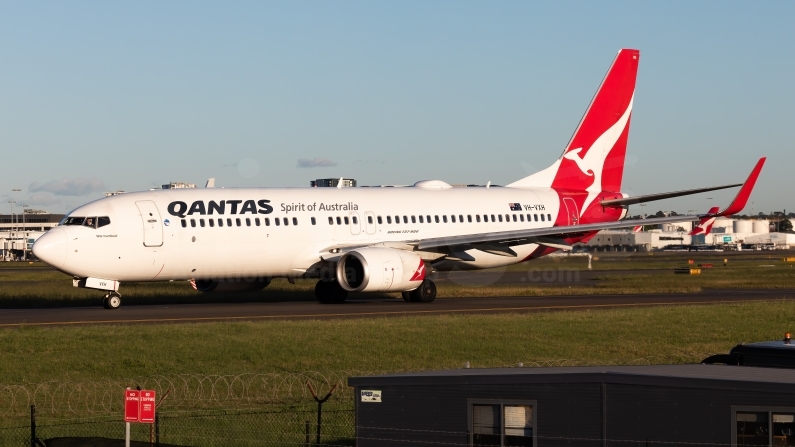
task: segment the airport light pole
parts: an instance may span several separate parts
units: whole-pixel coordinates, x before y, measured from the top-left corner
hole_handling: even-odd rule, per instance
[[[25,208],[29,208],[30,206],[26,204],[22,204],[23,211],[22,209],[23,223],[22,229],[23,239],[23,261],[26,261],[27,242],[28,242],[26,230],[25,217]]]
[[[11,214],[12,222],[12,228],[15,223],[18,223],[14,217],[13,207],[13,203],[17,203],[13,201],[12,206]],[[20,192],[23,191],[19,188],[12,188],[11,193],[12,191],[12,194],[16,192]]]

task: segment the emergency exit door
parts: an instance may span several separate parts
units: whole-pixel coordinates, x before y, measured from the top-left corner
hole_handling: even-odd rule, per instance
[[[136,204],[141,214],[143,226],[143,245],[149,247],[158,247],[163,245],[163,223],[162,225],[159,212],[154,202],[150,201],[137,201]]]

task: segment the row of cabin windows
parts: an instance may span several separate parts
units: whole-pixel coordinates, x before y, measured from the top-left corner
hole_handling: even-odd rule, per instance
[[[242,219],[238,218],[233,219],[231,218],[206,219],[208,220],[202,219],[187,219],[181,219],[181,225],[184,229],[189,225],[194,228],[198,226],[203,227],[207,226],[212,227],[216,226],[221,227],[225,226],[230,227],[235,226],[239,227],[245,225],[250,227],[252,224],[252,219],[255,226],[261,226],[263,223],[265,227],[271,225],[270,217],[261,219],[258,217],[253,219],[249,218]],[[294,217],[292,219],[286,218],[277,218],[279,217],[273,219],[276,226],[288,226],[292,223],[293,227],[298,225],[298,219]],[[314,225],[314,218],[312,218],[313,223]]]
[[[505,214],[504,219],[502,214],[497,215],[493,214],[489,215],[486,214],[482,215],[466,215],[466,223],[478,222],[530,222],[539,222],[540,215],[540,222],[551,221],[551,214],[527,214],[525,219],[525,214]],[[448,223],[448,216],[430,215],[408,216],[404,215],[402,218],[402,223],[406,224],[410,223]],[[449,215],[449,222],[454,223],[465,223],[465,215]],[[396,225],[401,223],[401,216],[393,216],[386,216],[386,223],[391,225],[394,221]],[[383,224],[384,221],[380,215],[377,219],[378,224]],[[372,216],[368,216],[368,223],[373,224]],[[329,219],[331,224],[331,217]]]
[[[552,221],[551,214],[527,214],[525,219],[525,214],[501,214],[481,215],[466,215],[466,222],[470,223],[475,222],[538,222],[540,217],[540,222]],[[247,226],[252,226],[252,219],[230,218],[206,219],[198,219],[198,227],[215,227],[217,222],[217,227],[232,226]],[[414,223],[448,223],[448,215],[407,216],[403,215],[402,220],[403,224]],[[328,216],[329,225],[340,225],[359,224],[357,216],[338,216],[334,217]],[[277,226],[289,226],[291,221],[293,226],[298,226],[298,218],[280,218],[276,217],[273,222]],[[253,218],[254,226],[271,226],[270,218],[261,218]],[[197,227],[197,219],[181,219],[181,226],[185,229],[189,224],[193,228]],[[449,223],[464,223],[465,215],[449,215]],[[393,216],[386,216],[386,224],[393,224]],[[394,216],[394,224],[401,224],[401,216]],[[377,216],[378,225],[384,223],[382,216]],[[373,216],[367,216],[368,224],[373,224]],[[311,216],[311,224],[316,226],[316,218]]]

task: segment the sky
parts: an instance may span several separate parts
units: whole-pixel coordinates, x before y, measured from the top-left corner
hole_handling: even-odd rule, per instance
[[[753,212],[795,209],[792,190],[795,51],[795,2],[668,1],[664,2],[536,2],[402,1],[384,2],[330,1],[252,2],[5,2],[0,5],[0,146],[4,169],[0,181],[0,213],[10,213],[9,201],[61,213],[115,190],[142,191],[174,180],[202,185],[211,176],[218,186],[308,186],[311,179],[343,176],[357,179],[360,185],[409,184],[425,179],[440,179],[449,183],[506,184],[549,166],[559,157],[618,49],[628,47],[642,51],[622,191],[634,195],[742,182],[760,156],[770,157],[752,197]],[[712,205],[727,205],[736,189],[648,204],[648,210],[705,211]]]

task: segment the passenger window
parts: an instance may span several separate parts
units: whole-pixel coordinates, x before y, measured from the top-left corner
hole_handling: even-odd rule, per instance
[[[488,216],[489,215],[483,215],[483,220],[484,222],[488,222],[489,221]]]
[[[316,225],[316,219],[315,217],[311,217],[311,223],[312,225]]]
[[[520,221],[523,222],[524,222],[524,215],[520,215],[519,218],[520,216]]]
[[[548,221],[552,221],[551,216],[551,214],[547,214],[547,217]]]
[[[219,227],[223,227],[224,226],[223,219],[219,218],[218,221],[218,225]]]
[[[503,222],[503,218],[502,215],[498,215],[499,222]]]
[[[422,215],[420,215],[418,216],[419,222],[420,223],[424,223],[424,220]]]
[[[246,226],[251,226],[251,222],[250,218],[246,218],[245,221],[246,222]]]
[[[352,216],[352,221],[354,225],[358,224],[358,220],[357,216]]]
[[[181,219],[181,225],[184,229],[185,228],[187,227],[187,223],[185,219]]]
[[[517,222],[517,216],[514,214],[512,217],[513,222]]]
[[[346,216],[344,216],[344,223],[347,225],[349,225],[349,218]]]
[[[408,217],[404,215],[403,218],[403,222],[404,224],[408,224]]]
[[[440,222],[439,217],[440,216],[436,215],[434,217],[435,223],[439,223]]]
[[[254,221],[256,226],[260,226],[261,225],[260,218],[255,218]]]
[[[208,223],[210,227],[214,227],[215,225],[215,220],[213,219],[208,219]]]
[[[545,217],[542,213],[541,215],[541,221],[543,222],[545,221]]]
[[[283,220],[283,224],[284,226],[288,226],[289,224],[289,218],[286,217],[281,220]]]
[[[386,219],[388,224],[391,224],[392,223],[391,216],[387,216]]]
[[[234,219],[236,220],[236,226],[241,226],[241,219],[239,218]]]
[[[479,223],[481,220],[480,215],[475,215],[476,222]]]
[[[190,219],[191,228],[192,227],[196,227],[196,223],[195,219]]]
[[[232,227],[232,220],[231,218],[227,218],[227,225],[228,227]]]
[[[381,216],[377,216],[377,222],[378,224],[382,224],[383,220],[382,222],[382,218]]]
[[[429,215],[426,216],[427,220],[427,224],[428,222],[429,224],[432,223],[431,218],[431,216]]]
[[[269,218],[265,218],[263,219],[265,226],[270,226],[270,220]]]
[[[291,220],[293,220],[293,225],[296,226],[297,226],[298,222],[297,218],[295,217]]]
[[[454,223],[456,222],[456,217],[455,215],[451,215],[451,222]]]
[[[442,216],[443,223],[447,223],[447,216],[445,215]]]
[[[203,218],[199,220],[199,222],[201,227],[205,227],[205,221]]]
[[[400,216],[395,216],[395,223],[398,224],[400,223]]]
[[[342,221],[340,217],[338,216],[337,215],[336,220],[337,225],[341,225],[342,223]]]
[[[461,223],[465,222],[464,221],[463,215],[459,215],[459,222]]]
[[[367,216],[368,224],[373,224],[373,220],[372,216]]]
[[[411,221],[413,224],[416,223],[416,216],[412,215],[411,217]]]
[[[105,216],[101,217],[98,217],[97,220],[97,228],[99,228],[110,224],[110,220],[109,217]]]
[[[274,222],[276,226],[280,226],[280,218],[276,217],[278,218],[274,218]]]
[[[329,216],[328,219],[328,221],[329,225],[333,225],[334,223],[333,217]]]

